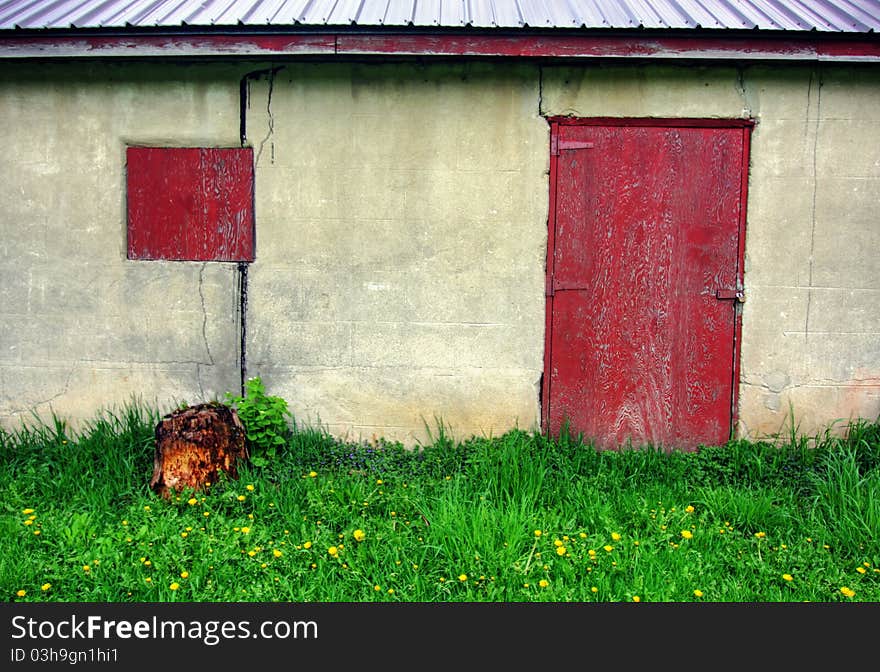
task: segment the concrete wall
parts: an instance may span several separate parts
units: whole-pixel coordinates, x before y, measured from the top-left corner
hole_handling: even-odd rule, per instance
[[[455,436],[500,433],[514,426],[533,428],[540,418],[539,385],[543,362],[543,298],[548,198],[548,124],[538,115],[538,80],[536,67],[376,65],[291,65],[251,85],[247,132],[257,151],[256,196],[258,258],[250,273],[247,368],[278,393],[294,401],[300,418],[354,439],[384,436],[412,443],[426,439],[425,429],[437,430],[435,416],[450,424]]]
[[[548,207],[549,126],[541,115],[755,117],[747,229],[739,432],[753,437],[785,429],[790,403],[801,431],[813,433],[838,418],[880,416],[880,231],[875,214],[880,188],[880,70],[865,67],[604,65],[546,66],[525,63],[369,64],[288,63],[273,73],[256,74],[265,64],[228,65],[57,65],[0,67],[0,111],[11,140],[0,173],[3,232],[0,250],[0,423],[11,427],[34,411],[84,419],[133,395],[162,406],[221,397],[239,386],[238,278],[234,264],[126,261],[124,151],[126,144],[239,146],[239,82],[249,71],[246,137],[256,152],[257,259],[248,273],[247,374],[262,376],[270,393],[285,396],[299,419],[353,439],[380,436],[416,444],[441,417],[457,438],[538,426],[544,338],[544,278]]]
[[[0,113],[7,139],[0,171],[1,234],[0,239],[0,417],[4,427],[16,427],[35,412],[45,419],[52,411],[73,421],[93,418],[98,409],[117,407],[134,397],[163,407],[184,400],[194,401],[239,388],[236,271],[235,265],[131,261],[126,260],[125,151],[126,144],[239,146],[238,74],[224,67],[62,66],[14,66],[0,65]]]

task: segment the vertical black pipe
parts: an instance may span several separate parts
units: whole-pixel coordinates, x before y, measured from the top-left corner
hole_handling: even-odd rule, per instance
[[[247,357],[246,353],[247,341],[247,312],[248,290],[248,262],[239,262],[238,266],[239,278],[239,293],[240,303],[239,307],[240,319],[240,396],[244,397],[246,389],[247,365]]]

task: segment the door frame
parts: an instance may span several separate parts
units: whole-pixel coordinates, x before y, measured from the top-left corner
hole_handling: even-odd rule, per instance
[[[558,143],[561,126],[640,126],[674,128],[741,128],[743,135],[743,145],[740,186],[740,208],[737,234],[738,242],[735,273],[737,288],[744,291],[744,270],[751,132],[755,125],[755,120],[740,118],[654,118],[626,117],[576,117],[555,116],[546,118],[550,126],[550,149],[548,238],[545,268],[545,318],[544,363],[541,385],[541,424],[545,435],[550,434],[550,369],[552,362],[552,351],[553,296],[552,287],[555,251],[556,211],[558,180]],[[741,304],[737,303],[735,307],[730,419],[730,438],[734,438],[737,430],[738,418],[742,316]]]

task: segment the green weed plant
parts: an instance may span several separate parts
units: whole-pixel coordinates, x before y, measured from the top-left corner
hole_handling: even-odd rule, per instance
[[[264,383],[260,377],[252,377],[245,382],[245,396],[240,396],[227,392],[226,401],[234,407],[245,429],[250,461],[254,466],[261,467],[268,465],[287,444],[292,430],[288,423],[294,419],[289,410],[287,401],[283,397],[267,395]]]

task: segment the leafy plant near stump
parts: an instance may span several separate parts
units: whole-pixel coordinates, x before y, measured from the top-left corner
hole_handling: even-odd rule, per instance
[[[261,378],[253,377],[246,381],[244,397],[227,392],[226,400],[235,407],[240,420],[244,426],[252,464],[259,467],[267,465],[276,455],[278,450],[285,445],[289,439],[291,432],[287,419],[293,417],[289,411],[287,401],[281,397],[267,395]]]

